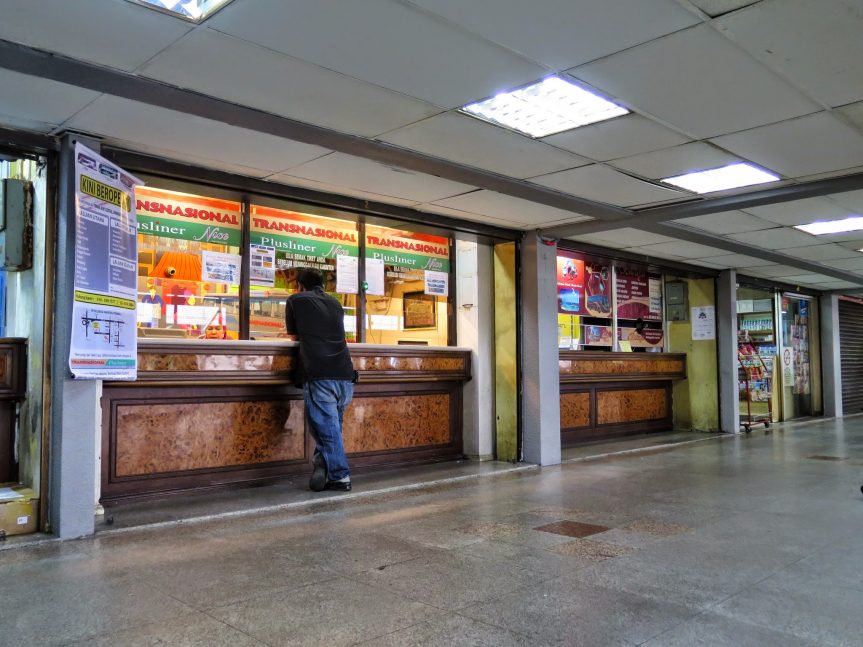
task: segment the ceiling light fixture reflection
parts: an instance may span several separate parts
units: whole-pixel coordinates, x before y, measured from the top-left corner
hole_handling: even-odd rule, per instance
[[[853,216],[844,219],[827,221],[818,221],[807,224],[797,225],[795,228],[817,236],[842,233],[857,231],[863,230],[863,216]]]
[[[556,77],[549,77],[539,82],[510,92],[501,93],[489,99],[464,106],[460,111],[536,138],[546,136],[630,113],[626,109],[575,84]]]
[[[232,0],[129,0],[132,2],[156,9],[164,13],[180,17],[198,23],[202,21],[214,12]]]
[[[756,167],[750,164],[741,162],[718,168],[689,173],[664,179],[661,181],[700,194],[772,182],[780,180],[779,176]]]

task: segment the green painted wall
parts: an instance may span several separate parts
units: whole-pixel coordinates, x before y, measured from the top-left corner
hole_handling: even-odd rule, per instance
[[[515,243],[496,244],[494,251],[494,271],[495,289],[494,293],[495,313],[495,396],[496,454],[497,460],[512,461],[518,460],[517,431],[518,414],[517,355],[516,292],[516,252]]]
[[[673,388],[673,421],[675,429],[706,431],[719,431],[719,420],[717,346],[715,340],[692,341],[692,327],[690,321],[668,322],[669,348],[671,352],[687,353],[687,379],[675,384]],[[680,279],[688,285],[688,307],[715,305],[715,287],[713,279]]]

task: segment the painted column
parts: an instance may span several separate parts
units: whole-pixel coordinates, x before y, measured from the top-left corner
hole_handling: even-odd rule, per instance
[[[839,296],[835,294],[825,294],[820,297],[820,329],[823,403],[824,415],[828,417],[843,417],[842,398],[842,386],[840,348]]]
[[[737,286],[735,270],[723,270],[717,280],[716,300],[717,310],[717,344],[719,376],[720,427],[722,432],[731,433],[738,433],[740,429],[739,418],[737,353],[737,303],[736,298]]]
[[[547,245],[534,231],[526,234],[521,261],[522,269],[522,404],[523,456],[525,461],[542,465],[558,464],[561,460],[559,363],[557,342],[556,244]]]
[[[100,418],[100,381],[76,381],[72,379],[69,364],[75,260],[75,186],[74,145],[76,140],[99,152],[99,142],[75,135],[67,135],[63,138],[60,159],[56,239],[56,270],[54,290],[54,323],[51,370],[52,390],[50,468],[49,490],[50,494],[49,517],[51,532],[63,539],[93,535],[95,526],[94,513],[94,497],[98,464],[97,446],[100,430],[96,423]]]
[[[463,393],[464,403],[463,433],[464,453],[471,460],[490,460],[494,458],[494,373],[495,367],[494,338],[493,283],[492,247],[485,244],[479,244],[473,240],[457,240],[455,248],[457,277],[456,296],[458,345],[472,350],[471,365],[472,379],[465,384]]]

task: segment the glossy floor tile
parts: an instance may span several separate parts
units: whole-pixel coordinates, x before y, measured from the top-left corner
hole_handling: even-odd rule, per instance
[[[414,468],[424,487],[412,487],[409,470],[367,478],[364,496],[303,495],[289,486],[236,493],[185,501],[113,510],[120,522],[91,539],[17,547],[14,541],[0,547],[0,645],[120,645],[280,646],[285,645],[472,645],[827,646],[863,644],[863,416],[836,421],[818,421],[735,437],[655,436],[591,447],[601,458],[585,458],[588,449],[573,450],[564,465],[544,468],[457,465]],[[184,523],[132,526],[188,516]],[[237,515],[237,510],[258,504],[257,513]]]

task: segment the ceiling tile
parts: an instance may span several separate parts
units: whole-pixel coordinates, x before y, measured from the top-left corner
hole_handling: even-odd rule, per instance
[[[509,228],[520,228],[519,224],[508,220],[492,217],[482,214],[478,214],[453,208],[447,207],[432,203],[426,203],[418,206],[417,209],[426,212],[467,220],[479,222]]]
[[[863,248],[863,232],[859,231],[854,232],[849,232],[842,234],[836,234],[819,237],[824,239],[825,243],[826,241],[837,243],[845,247],[857,250],[858,249]]]
[[[800,285],[812,285],[824,280],[828,280],[831,278],[821,274],[809,273],[799,273],[799,274],[782,277],[783,282]]]
[[[503,219],[523,227],[530,227],[564,222],[571,223],[586,221],[593,219],[587,216],[486,190],[481,190],[435,201],[435,204],[443,206]]]
[[[812,246],[820,244],[814,236],[786,227],[779,227],[772,229],[727,235],[730,238],[745,243],[765,248],[767,250],[779,250],[798,247]]]
[[[632,254],[660,259],[680,261],[684,261],[685,257],[677,255],[667,251],[663,252],[652,252],[642,247],[629,247],[622,250],[623,251]]]
[[[602,165],[592,165],[533,178],[529,181],[587,199],[619,206],[630,206],[672,199],[676,197],[686,196],[687,194],[651,184],[631,177]]]
[[[730,211],[682,219],[673,222],[717,234],[727,234],[761,230],[775,227],[774,223],[750,215],[741,211]]]
[[[730,268],[749,267],[757,267],[767,265],[773,265],[773,261],[767,261],[761,258],[740,254],[730,253],[719,256],[702,258],[706,262],[719,264]]]
[[[353,189],[420,202],[432,202],[440,199],[474,190],[475,187],[416,172],[390,167],[370,160],[339,153],[334,153],[290,169],[284,176],[303,178],[336,186],[342,186]]]
[[[860,281],[853,283],[846,281],[836,280],[817,284],[819,289],[834,290],[840,290],[860,287],[863,283],[863,279]]]
[[[694,259],[687,259],[686,262],[687,264],[694,265],[711,269],[725,269],[729,266],[715,263],[707,262],[699,258]]]
[[[863,130],[863,101],[837,108],[836,111],[842,115],[860,130]]]
[[[625,103],[654,116],[695,137],[709,137],[750,128],[772,122],[814,112],[818,106],[776,75],[765,68],[707,25],[687,29],[572,70],[572,74]]]
[[[863,68],[858,63],[863,56],[863,5],[857,0],[783,0],[771,2],[763,2],[748,10],[723,17],[716,22],[718,28],[751,54],[788,78],[810,95],[831,106],[837,106],[863,99]]]
[[[824,263],[826,265],[833,268],[848,271],[863,271],[863,254],[860,254],[859,258],[855,258],[834,260]]]
[[[415,150],[460,163],[517,178],[525,178],[590,164],[588,160],[546,144],[464,115],[450,112],[425,120],[383,135],[380,139],[408,149]]]
[[[701,9],[710,16],[714,17],[722,15],[756,3],[762,0],[690,0],[693,4]]]
[[[863,165],[863,135],[827,112],[815,114],[713,139],[717,145],[787,177],[797,177]]]
[[[565,69],[651,40],[697,23],[699,19],[672,0],[581,0],[575,3],[556,0],[534,0],[530,2],[502,2],[494,0],[412,0],[418,5],[491,40],[556,69]]]
[[[619,249],[647,244],[655,244],[675,241],[675,239],[669,237],[632,228],[623,228],[615,230],[601,232],[593,234],[571,237],[568,239],[586,242],[593,244]]]
[[[0,24],[0,38],[112,67],[132,71],[192,29],[192,24],[129,2],[106,2],[102,0],[75,0],[74,11],[68,0],[3,0]]]
[[[823,198],[808,198],[804,199],[754,207],[745,208],[745,212],[756,216],[764,220],[784,225],[797,225],[822,220],[832,220],[847,217],[848,211],[833,201]]]
[[[99,97],[99,93],[60,83],[0,69],[0,123],[22,127],[29,127],[46,132],[53,126],[61,124],[74,114]]]
[[[304,188],[329,193],[336,193],[342,195],[370,201],[409,207],[415,207],[420,203],[416,200],[399,198],[388,195],[355,189],[341,184],[330,184],[290,175],[286,173],[272,174],[265,179],[269,181],[285,185]]]
[[[650,179],[658,180],[690,172],[716,168],[741,161],[737,158],[704,142],[693,142],[670,148],[611,161],[609,164],[618,168],[629,171]]]
[[[349,77],[212,30],[202,28],[191,33],[165,50],[143,68],[142,74],[171,84],[294,119],[353,134],[373,136],[440,112],[435,106]]]
[[[690,141],[688,137],[678,133],[652,120],[637,114],[631,114],[571,130],[544,138],[546,142],[598,161],[604,161],[666,148]]]
[[[341,0],[259,0],[255,2],[237,2],[230,4],[207,21],[210,27],[332,70],[445,107],[457,107],[540,78],[548,74],[548,69],[409,5],[383,0],[365,0],[361,2],[345,2]]]
[[[793,255],[802,259],[816,261],[829,261],[846,258],[852,258],[856,256],[860,256],[860,253],[837,244],[817,244],[813,246],[794,248]]]
[[[636,248],[642,253],[649,255],[673,255],[679,258],[694,259],[716,256],[724,253],[724,250],[686,241],[675,241],[656,244],[640,246]]]
[[[832,201],[847,209],[849,213],[857,215],[863,215],[863,190],[857,190],[834,194],[829,196]]]
[[[224,162],[277,172],[323,155],[329,152],[325,149],[288,140],[165,109],[114,97],[102,96],[66,123],[65,127],[142,144],[165,151],[175,151],[177,159],[184,159],[183,154],[212,160],[212,167]]]
[[[788,276],[800,273],[799,268],[775,264],[753,267],[744,267],[737,269],[740,274],[748,274],[770,278],[775,278],[780,279],[785,276]]]
[[[265,179],[272,174],[272,170],[243,165],[229,159],[218,159],[191,154],[187,151],[177,151],[158,146],[153,146],[109,136],[102,140],[103,144],[108,145],[122,149],[131,150],[144,154],[190,164],[206,169],[213,169],[240,176],[261,179]]]

